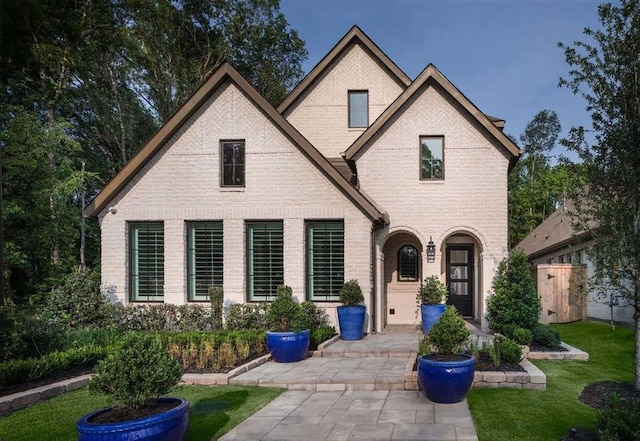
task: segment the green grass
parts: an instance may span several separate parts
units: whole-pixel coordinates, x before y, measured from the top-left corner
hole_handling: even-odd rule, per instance
[[[618,328],[614,331],[608,324],[593,322],[577,322],[575,323],[553,326],[561,335],[563,341],[589,353],[589,361],[562,361],[540,360],[532,361],[547,375],[547,389],[542,391],[475,388],[469,393],[468,398],[476,429],[480,441],[501,441],[520,440],[539,441],[559,440],[566,435],[570,427],[594,428],[597,412],[593,409],[581,403],[578,398],[583,388],[594,382],[606,380],[632,383],[634,364],[634,337],[632,329]]]
[[[188,441],[207,441],[218,438],[282,393],[283,389],[233,386],[182,386],[170,395],[186,398],[190,403],[190,419],[188,437]],[[109,405],[105,398],[90,393],[85,389],[63,395],[0,418],[0,441],[29,441],[36,438],[41,441],[72,441],[77,439],[75,424],[78,418],[92,411]]]

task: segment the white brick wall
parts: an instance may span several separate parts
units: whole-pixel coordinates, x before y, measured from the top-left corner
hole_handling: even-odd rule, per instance
[[[481,260],[478,264],[481,275],[477,288],[481,290],[474,302],[477,307],[474,316],[484,321],[484,306],[498,262],[507,254],[507,180],[508,160],[501,147],[456,103],[436,88],[425,85],[372,141],[355,156],[361,186],[390,216],[389,228],[377,235],[378,244],[382,247],[391,231],[408,231],[416,234],[425,250],[431,236],[438,250],[435,263],[424,263],[423,277],[444,272],[444,242],[451,234],[464,233],[475,238],[481,247]],[[420,139],[421,135],[443,135],[445,140],[445,179],[441,181],[420,181]],[[388,308],[396,301],[393,290],[389,293]],[[413,317],[413,312],[404,311],[404,317]],[[390,258],[385,256],[385,266]]]
[[[369,125],[403,92],[403,87],[391,77],[381,64],[372,59],[369,53],[359,44],[352,44],[319,78],[314,85],[299,98],[298,103],[290,108],[284,116],[321,152],[327,157],[340,157],[340,153],[346,150],[365,129],[348,129],[348,90],[369,90]]]
[[[371,222],[260,112],[234,84],[228,83],[210,98],[207,102],[109,205],[117,207],[117,214],[110,214],[106,208],[99,216],[102,230],[102,285],[114,299],[127,303],[129,294],[128,279],[128,244],[127,221],[163,221],[165,234],[165,301],[180,304],[187,301],[186,252],[186,220],[223,220],[224,240],[224,280],[225,300],[235,302],[245,302],[246,287],[245,268],[245,220],[284,220],[284,257],[285,283],[292,287],[295,295],[304,300],[305,276],[304,223],[305,219],[345,219],[345,279],[358,278],[365,294],[371,291]],[[219,139],[246,139],[246,188],[237,191],[220,188]]]

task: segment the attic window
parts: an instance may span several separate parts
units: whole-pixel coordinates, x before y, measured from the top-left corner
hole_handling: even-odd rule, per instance
[[[350,90],[348,93],[349,128],[364,128],[368,127],[368,90]]]
[[[444,136],[420,136],[420,153],[421,171],[420,180],[444,180]]]
[[[233,140],[231,141],[220,141],[221,151],[222,176],[221,183],[223,187],[243,187],[245,184],[245,140]]]

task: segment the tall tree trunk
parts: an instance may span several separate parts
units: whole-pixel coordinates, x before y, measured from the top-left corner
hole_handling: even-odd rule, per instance
[[[86,226],[85,222],[85,218],[82,212],[83,208],[84,210],[86,194],[84,182],[85,166],[85,162],[82,162],[81,171],[81,204],[80,208],[81,212],[81,225],[80,248],[80,267],[81,271],[84,271],[86,267],[85,254]]]
[[[640,318],[636,312],[635,325],[635,381],[634,385],[636,390],[640,392]]]

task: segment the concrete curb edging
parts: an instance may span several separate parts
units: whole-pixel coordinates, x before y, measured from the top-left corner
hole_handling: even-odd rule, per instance
[[[92,374],[86,374],[81,376],[38,387],[33,389],[0,397],[0,416],[8,414],[36,403],[86,386]]]
[[[542,360],[540,359],[553,360],[574,360],[587,361],[589,358],[589,354],[586,352],[576,348],[561,341],[561,346],[567,350],[565,351],[554,352],[552,351],[547,351],[529,352],[527,358],[531,359],[535,359]]]

